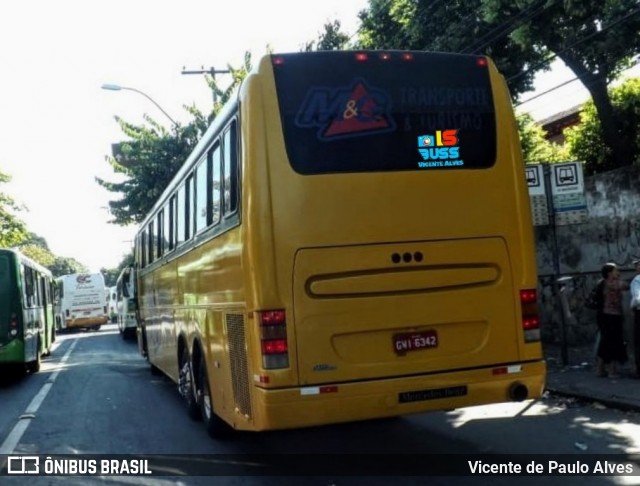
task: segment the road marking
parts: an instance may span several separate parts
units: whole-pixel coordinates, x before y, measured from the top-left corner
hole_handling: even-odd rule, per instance
[[[12,454],[30,424],[32,419],[36,417],[36,413],[46,397],[58,376],[61,369],[57,369],[51,376],[31,401],[24,412],[20,417],[17,423],[0,446],[0,455],[5,455]],[[68,359],[78,340],[74,339],[67,351],[60,361],[60,364],[64,364]],[[0,464],[0,469],[4,468],[4,464]]]

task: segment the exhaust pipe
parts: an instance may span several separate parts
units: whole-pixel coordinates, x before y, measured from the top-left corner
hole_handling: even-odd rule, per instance
[[[526,400],[528,396],[528,390],[527,386],[519,382],[515,382],[509,387],[508,394],[509,398],[513,401],[517,401],[518,402]]]

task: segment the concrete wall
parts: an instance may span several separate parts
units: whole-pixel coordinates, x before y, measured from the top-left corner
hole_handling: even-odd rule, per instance
[[[543,342],[562,342],[562,311],[564,307],[567,344],[582,344],[593,340],[595,333],[595,313],[583,307],[584,300],[599,278],[602,264],[611,261],[620,266],[623,279],[631,279],[634,275],[631,261],[640,254],[640,169],[636,167],[627,167],[585,178],[586,196],[589,214],[588,220],[582,224],[557,227],[555,238],[558,250],[559,274],[554,273],[554,241],[553,228],[549,226],[535,227],[536,238]],[[553,282],[559,277],[572,277],[563,288],[559,296],[555,297]],[[628,292],[624,299],[626,313],[625,324],[628,342],[631,338],[631,315],[628,309]]]

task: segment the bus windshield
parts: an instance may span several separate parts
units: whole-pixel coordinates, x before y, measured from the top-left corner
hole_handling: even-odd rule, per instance
[[[287,155],[294,170],[301,174],[414,170],[474,169],[491,167],[496,161],[496,125],[490,78],[486,58],[436,53],[409,53],[391,56],[385,53],[319,52],[313,55],[287,54],[279,56],[274,60],[274,75]]]

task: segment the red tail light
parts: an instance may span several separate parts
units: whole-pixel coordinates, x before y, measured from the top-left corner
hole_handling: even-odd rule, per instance
[[[284,310],[257,311],[259,321],[262,358],[262,364],[264,369],[279,369],[289,367],[288,345],[286,323],[286,314]]]
[[[18,319],[17,314],[13,313],[12,313],[9,320],[8,339],[12,339],[16,337],[18,333]]]
[[[540,322],[537,303],[537,289],[522,289],[520,292],[520,299],[522,312],[521,319],[525,342],[531,342],[540,341]]]

